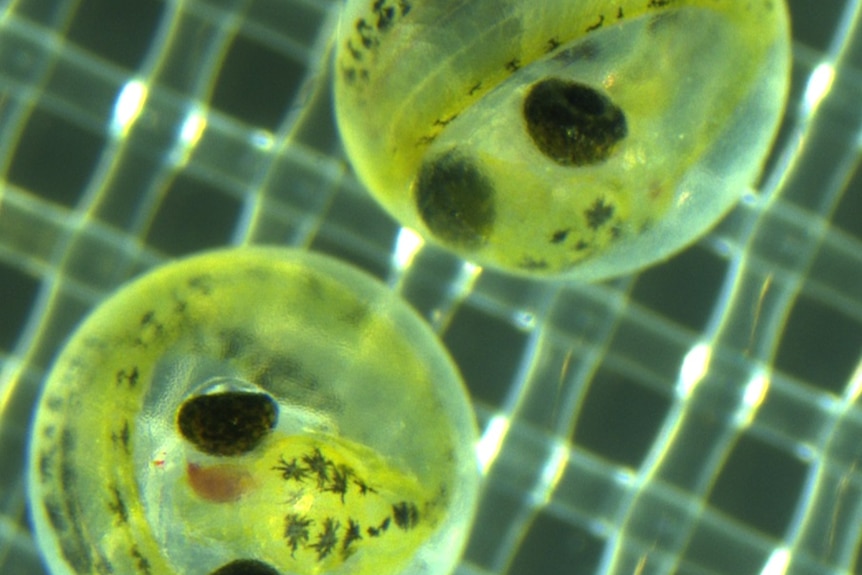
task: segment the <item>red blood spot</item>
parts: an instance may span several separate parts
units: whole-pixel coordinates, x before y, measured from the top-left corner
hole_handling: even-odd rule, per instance
[[[232,465],[218,465],[210,467],[204,467],[190,462],[187,467],[189,482],[195,493],[204,499],[218,503],[225,503],[235,501],[251,488],[253,482],[251,476],[240,467]]]

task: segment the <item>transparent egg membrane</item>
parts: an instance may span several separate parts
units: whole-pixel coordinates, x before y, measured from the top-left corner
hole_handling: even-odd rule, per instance
[[[94,313],[66,347],[47,384],[33,435],[31,490],[37,534],[55,573],[85,573],[100,565],[118,573],[134,573],[143,560],[157,572],[195,574],[268,573],[448,573],[457,561],[472,515],[476,491],[475,425],[458,373],[429,329],[394,295],[357,271],[322,257],[283,250],[242,249],[209,254],[170,265],[126,287]]]
[[[790,57],[786,14],[783,5],[769,1],[718,4],[701,0],[673,2],[549,2],[425,0],[398,4],[359,0],[349,3],[342,20],[336,64],[335,105],[345,146],[358,175],[371,192],[401,223],[470,260],[520,274],[595,280],[634,271],[675,253],[707,231],[754,182],[773,137],[786,98]]]

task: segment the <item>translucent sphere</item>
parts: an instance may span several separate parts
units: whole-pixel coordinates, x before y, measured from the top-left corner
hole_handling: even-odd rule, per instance
[[[704,0],[621,1],[517,0],[348,0],[341,16],[335,59],[335,106],[345,148],[362,183],[401,224],[479,264],[524,274],[594,280],[633,271],[671,255],[704,234],[754,183],[774,135],[786,99],[790,60],[788,19],[783,0],[726,1]]]
[[[166,265],[125,286],[90,315],[66,345],[47,379],[32,431],[29,489],[34,528],[48,564],[54,574],[315,575],[449,574],[457,560],[473,515],[478,476],[475,454],[476,426],[459,374],[434,334],[406,304],[370,277],[334,260],[303,252],[271,248],[244,248],[210,253]]]

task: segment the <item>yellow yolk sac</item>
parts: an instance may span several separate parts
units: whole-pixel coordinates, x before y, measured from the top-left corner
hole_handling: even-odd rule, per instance
[[[272,438],[262,450],[235,463],[208,466],[195,463],[187,465],[188,485],[175,481],[159,493],[160,500],[174,502],[176,517],[170,520],[184,522],[186,536],[195,540],[224,540],[229,547],[233,541],[258,541],[260,546],[259,554],[270,558],[271,564],[289,566],[292,574],[330,573],[350,559],[353,572],[396,572],[432,534],[445,508],[446,494],[426,490],[415,477],[389,465],[387,461],[374,452],[336,437],[306,435]],[[269,514],[275,500],[280,502],[284,512],[277,515]],[[188,520],[203,512],[208,520]],[[164,541],[169,548],[177,543]]]

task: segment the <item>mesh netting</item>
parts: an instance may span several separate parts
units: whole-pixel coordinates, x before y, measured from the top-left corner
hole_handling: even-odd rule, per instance
[[[249,241],[304,246],[355,263],[400,291],[434,326],[463,370],[483,432],[478,451],[486,471],[480,510],[459,574],[521,574],[567,573],[801,574],[862,573],[857,556],[862,533],[862,412],[856,402],[862,388],[862,6],[861,0],[792,0],[794,76],[790,105],[758,194],[751,193],[710,235],[680,255],[641,274],[595,285],[538,283],[477,269],[399,229],[355,182],[344,159],[331,116],[327,51],[339,2],[319,0],[86,1],[14,0],[0,4],[0,454],[0,573],[43,573],[26,516],[24,454],[33,403],[50,362],[81,318],[124,280],[174,256]]]

